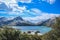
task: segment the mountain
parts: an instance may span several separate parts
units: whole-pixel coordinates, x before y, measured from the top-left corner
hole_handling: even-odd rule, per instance
[[[4,17],[0,17],[0,21],[6,21],[6,18]]]
[[[19,16],[13,19],[14,20],[21,21],[25,21]]]
[[[4,17],[0,17],[0,26],[4,25],[7,20],[8,19]]]
[[[14,18],[15,19],[9,20],[4,22],[4,25],[13,26],[28,26],[33,25],[31,22],[23,20],[19,15],[18,17]]]
[[[53,19],[48,19],[44,21],[40,22],[37,23],[38,26],[43,26],[41,25],[46,26],[52,27],[55,22],[55,17],[54,19],[52,18]]]
[[[52,26],[54,24],[55,20],[56,19],[48,19],[44,21],[41,21],[37,23],[32,23],[29,21],[24,20],[22,17],[19,16],[14,18],[10,20],[6,19],[8,18],[2,17],[0,19],[0,26],[6,26],[4,25],[13,26],[43,26],[41,25],[46,26]]]
[[[4,17],[0,17],[0,26],[6,26],[4,25],[11,26],[28,26],[33,25],[31,22],[23,20],[20,16],[17,17],[13,19],[9,20],[8,19]]]
[[[45,26],[47,26],[52,27],[56,21],[56,19],[51,19],[42,24]]]

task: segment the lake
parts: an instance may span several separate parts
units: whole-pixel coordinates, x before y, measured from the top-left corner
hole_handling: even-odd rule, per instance
[[[41,31],[39,32],[43,34],[48,32],[52,30],[52,28],[45,26],[12,26],[12,28],[18,29],[24,32],[31,31]]]

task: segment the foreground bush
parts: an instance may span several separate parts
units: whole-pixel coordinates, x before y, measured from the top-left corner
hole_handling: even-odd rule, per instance
[[[11,28],[1,28],[0,31],[0,40],[19,40],[19,36],[21,32]]]
[[[21,31],[11,28],[3,27],[5,28],[0,28],[0,40],[41,40],[40,36],[36,35],[29,35],[25,33],[23,34],[22,35]]]

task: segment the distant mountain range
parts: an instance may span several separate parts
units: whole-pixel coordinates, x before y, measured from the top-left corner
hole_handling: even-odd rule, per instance
[[[7,18],[3,17],[0,18],[0,26],[8,25],[9,26],[26,26],[35,25],[31,23],[31,22],[23,20],[20,16],[17,17],[11,20],[7,20]]]
[[[27,21],[23,19],[19,16],[18,17],[8,20],[7,18],[3,17],[0,18],[0,26],[6,26],[4,25],[13,26],[40,26],[45,25],[50,26],[54,23],[54,19],[47,19],[47,20],[36,23],[32,23],[29,21]]]

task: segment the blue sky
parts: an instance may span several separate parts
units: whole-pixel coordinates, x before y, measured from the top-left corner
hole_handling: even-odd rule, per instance
[[[47,19],[55,16],[60,15],[60,0],[0,0],[0,16],[11,17],[11,16],[15,17],[16,16],[20,16],[26,19],[29,18],[28,20],[32,19],[30,20],[35,20],[39,19],[37,20],[42,19]]]
[[[19,4],[19,6],[23,6],[23,5],[26,5],[27,6],[27,9],[36,8],[40,9],[41,11],[43,11],[43,12],[48,12],[48,13],[56,13],[57,14],[57,13],[60,13],[60,0],[56,0],[54,4],[50,4],[44,1],[42,1],[41,0],[39,1],[39,0],[33,0],[34,3],[28,3],[26,4],[26,3],[22,3],[20,2],[18,3]],[[41,1],[41,2],[40,1]],[[40,3],[39,2],[40,2]]]

